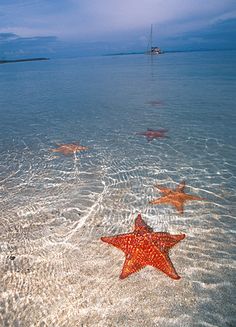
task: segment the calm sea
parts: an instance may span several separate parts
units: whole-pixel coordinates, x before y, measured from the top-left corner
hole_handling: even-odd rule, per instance
[[[170,53],[155,57],[137,55],[55,60],[0,65],[0,190],[1,194],[0,273],[2,284],[2,298],[0,302],[0,325],[5,326],[93,327],[97,326],[168,327],[179,326],[236,327],[235,251],[236,215],[236,51],[212,52]],[[149,266],[121,281],[119,277],[124,260],[124,253],[100,241],[100,237],[132,231],[135,218],[140,211],[146,223],[156,231],[164,231],[174,234],[186,233],[186,238],[170,251],[170,257],[181,279],[176,281]],[[160,196],[156,183],[174,189],[183,179],[186,183],[186,192],[207,199],[203,201],[187,202],[182,216],[170,205],[150,206],[149,201]],[[73,156],[66,156],[49,151],[60,143],[79,142],[90,149]],[[168,130],[166,138],[158,138],[150,142],[138,132],[162,128]]]

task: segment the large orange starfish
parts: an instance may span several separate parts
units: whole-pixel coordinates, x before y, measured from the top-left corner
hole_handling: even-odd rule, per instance
[[[126,257],[120,277],[122,280],[131,274],[136,272],[148,265],[155,267],[174,279],[180,279],[180,276],[176,272],[168,255],[169,249],[173,247],[178,242],[185,238],[185,234],[177,235],[170,235],[169,233],[161,232],[153,232],[153,229],[144,222],[140,214],[136,217],[134,231],[131,233],[107,237],[102,237],[101,240],[114,246],[123,251]]]
[[[173,189],[163,187],[159,185],[155,186],[161,191],[159,192],[163,193],[162,197],[158,198],[151,201],[148,203],[155,204],[159,204],[166,203],[175,206],[179,213],[183,214],[184,208],[184,203],[189,200],[204,200],[203,198],[196,196],[191,195],[184,192],[185,185],[185,181],[182,181],[177,188],[173,190]]]
[[[85,146],[81,146],[78,141],[78,143],[62,144],[58,144],[58,148],[50,150],[53,152],[60,152],[65,155],[69,155],[74,154],[81,151],[86,150],[89,148]]]

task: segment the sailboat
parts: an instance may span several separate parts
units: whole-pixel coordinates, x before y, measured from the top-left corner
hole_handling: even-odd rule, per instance
[[[152,40],[153,30],[153,26],[151,23],[151,28],[149,41],[148,43],[147,50],[146,54],[153,55],[157,55],[165,53],[158,47],[154,46],[153,47]]]

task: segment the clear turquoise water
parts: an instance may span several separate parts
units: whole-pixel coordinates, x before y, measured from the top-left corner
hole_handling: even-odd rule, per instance
[[[149,326],[232,326],[236,324],[235,267],[236,111],[236,51],[167,54],[152,58],[143,55],[71,59],[0,65],[0,140],[1,242],[1,272],[3,283],[3,293],[1,317],[4,326],[139,326],[145,324]],[[182,279],[178,282],[151,268],[147,268],[121,282],[118,278],[124,258],[122,253],[98,241],[101,236],[131,231],[138,211],[142,213],[144,220],[157,231],[167,231],[171,233],[186,233],[187,237],[169,255]],[[182,179],[186,181],[186,192],[206,198],[206,202],[189,202],[182,217],[170,206],[149,206],[148,201],[160,195],[153,185],[157,183],[174,188]],[[57,143],[67,143],[79,140],[82,145],[89,146],[89,151],[78,154],[77,158],[60,156],[56,158],[49,150]],[[148,129],[168,128],[168,137],[147,142],[145,137],[134,134]],[[159,101],[157,105],[150,104],[151,101]],[[15,260],[8,259],[14,254]]]

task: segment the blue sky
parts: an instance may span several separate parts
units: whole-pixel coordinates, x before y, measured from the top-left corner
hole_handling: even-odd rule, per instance
[[[0,0],[0,57],[29,57],[33,55],[60,56],[73,56],[86,54],[98,54],[114,52],[120,52],[145,51],[151,22],[154,26],[154,43],[167,50],[230,48],[236,48],[236,0],[97,0]]]

